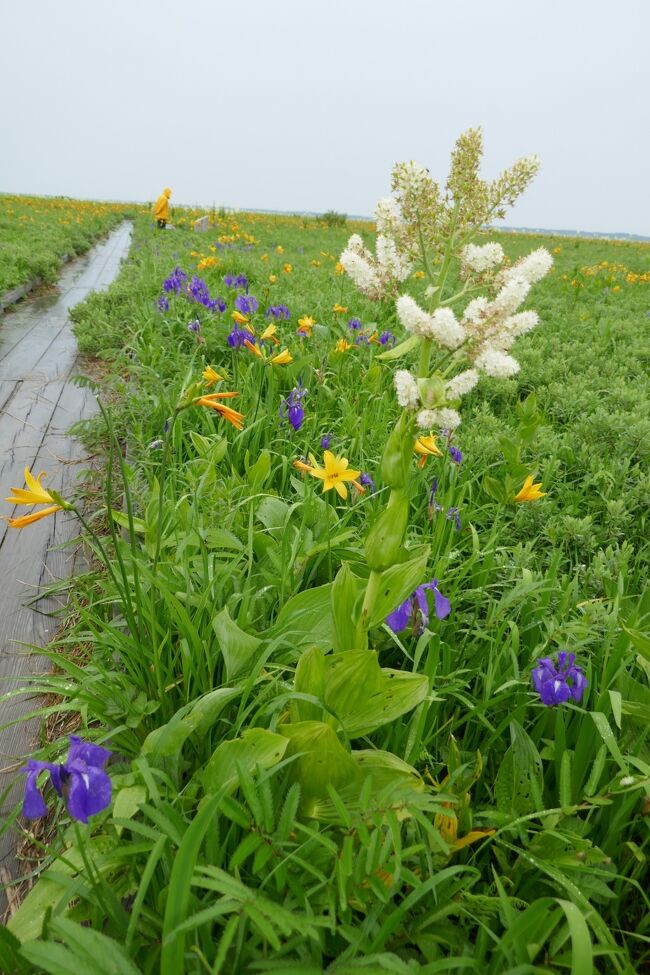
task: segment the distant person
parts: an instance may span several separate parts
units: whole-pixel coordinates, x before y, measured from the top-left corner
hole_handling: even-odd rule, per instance
[[[165,229],[170,216],[169,199],[172,193],[171,188],[165,188],[154,204],[153,212],[159,229]]]

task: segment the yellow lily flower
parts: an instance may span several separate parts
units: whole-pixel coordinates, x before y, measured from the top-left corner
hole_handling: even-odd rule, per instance
[[[311,331],[315,323],[315,319],[306,315],[301,318],[298,321],[299,328],[297,330],[297,334],[304,335],[310,338],[311,334]]]
[[[323,480],[323,492],[334,488],[341,498],[346,499],[348,494],[345,481],[356,481],[360,475],[361,471],[348,469],[348,459],[343,457],[337,458],[331,451],[327,450],[323,454],[324,468],[315,467],[308,472],[313,476]]]
[[[220,399],[236,397],[240,393],[233,391],[229,392],[215,393],[204,395],[195,401],[195,405],[203,406],[216,410],[226,420],[239,430],[243,428],[244,415],[233,409],[225,404],[219,402]]]
[[[335,266],[335,273],[338,275],[342,275],[346,272],[343,266],[340,262],[337,262]]]
[[[291,264],[290,263],[286,263],[283,265],[283,269],[285,273],[291,273],[293,269]]]
[[[70,509],[72,506],[57,499],[42,486],[41,479],[47,475],[42,472],[37,477],[33,476],[29,469],[25,467],[24,474],[26,488],[11,488],[12,495],[4,500],[15,505],[27,505],[44,504],[49,505],[45,509],[15,518],[7,518],[9,526],[15,528],[22,528],[54,513],[59,510]]]
[[[345,314],[348,310],[347,306],[343,306],[337,303],[333,305],[332,311],[336,314]]]
[[[285,365],[290,363],[293,361],[293,357],[286,348],[269,360],[274,365]]]
[[[209,366],[204,369],[202,374],[205,380],[207,385],[212,385],[223,380],[224,377],[219,374],[210,366]]]
[[[321,266],[321,262],[315,259],[312,259],[310,263],[312,267],[317,268]]]
[[[442,453],[437,446],[434,436],[429,435],[418,438],[414,446],[414,451],[421,455],[418,464],[418,468],[423,468],[428,456],[436,456],[441,457]]]
[[[269,260],[269,255],[265,253],[266,254],[262,254],[260,258],[261,261],[266,262]]]
[[[425,275],[424,271],[420,270],[414,272],[413,277],[418,280],[423,279]]]
[[[269,340],[276,344],[280,344],[280,340],[276,337],[277,327],[274,323],[268,325],[264,332],[261,334],[260,339],[263,340]]]
[[[271,274],[268,279],[271,284],[275,284],[277,281],[277,276],[273,274]]]
[[[546,496],[546,492],[542,492],[539,490],[541,487],[541,482],[537,484],[533,483],[533,476],[529,475],[526,479],[520,491],[515,496],[514,500],[518,502],[527,502],[534,501]]]
[[[454,852],[458,851],[469,845],[495,833],[496,829],[480,830],[473,830],[462,837],[458,838],[457,833],[458,825],[456,817],[447,816],[443,814],[436,814],[434,821],[434,825],[439,831],[445,841],[453,848]],[[449,803],[442,804],[447,808],[453,808],[453,804]]]
[[[300,471],[302,473],[313,473],[317,466],[315,458],[310,453],[309,458],[312,464],[308,464],[301,460],[297,459],[293,461],[293,467]]]
[[[232,313],[232,319],[236,324],[241,325],[247,325],[249,322],[249,318],[235,309]]]
[[[245,339],[243,344],[255,355],[259,358],[263,358],[263,354],[258,345],[249,341],[248,339]]]
[[[281,244],[276,247],[276,252],[281,255],[284,251],[284,249]]]
[[[345,352],[353,346],[348,342],[342,338],[338,340],[338,341],[335,347],[335,351],[340,352]]]

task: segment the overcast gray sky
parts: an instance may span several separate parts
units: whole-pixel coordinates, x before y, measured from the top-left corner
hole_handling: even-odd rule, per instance
[[[650,234],[650,0],[320,0],[173,0],[0,0],[2,124],[0,139],[0,191],[68,195],[80,198],[150,200],[167,184],[174,190],[172,201],[270,209],[371,213],[378,198],[389,193],[392,162],[413,158],[444,180],[453,140],[465,127],[483,125],[486,145],[484,173],[489,178],[520,156],[536,151],[542,158],[542,172],[508,219],[510,225]]]

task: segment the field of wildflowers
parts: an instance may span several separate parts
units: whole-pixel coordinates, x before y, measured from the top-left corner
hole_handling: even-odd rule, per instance
[[[25,764],[26,800],[7,827],[28,833],[44,855],[40,876],[0,936],[0,957],[7,972],[234,973],[570,973],[642,972],[650,959],[647,891],[650,679],[647,513],[650,380],[647,374],[650,246],[485,232],[535,177],[537,160],[524,158],[490,184],[480,179],[481,136],[473,129],[457,142],[446,184],[411,162],[394,167],[391,197],[378,203],[375,224],[213,212],[208,235],[191,234],[192,212],[175,213],[173,231],[156,232],[149,216],[137,216],[131,258],[110,290],[92,296],[73,311],[80,348],[102,360],[101,415],[81,432],[108,455],[101,502],[93,513],[57,495],[30,471],[8,499],[15,505],[47,505],[10,521],[18,530],[62,507],[79,516],[95,563],[70,589],[75,616],[49,650],[56,671],[33,688],[53,696],[71,731]],[[49,833],[39,825],[48,811],[57,813]]]
[[[55,282],[63,259],[81,254],[88,250],[96,238],[116,225],[138,208],[120,204],[98,203],[60,197],[44,198],[0,194],[0,298],[10,289],[35,279],[50,283]]]

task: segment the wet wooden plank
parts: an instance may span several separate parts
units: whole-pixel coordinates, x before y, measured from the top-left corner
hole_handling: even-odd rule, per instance
[[[75,368],[76,348],[66,310],[87,295],[96,281],[105,286],[110,282],[109,264],[114,276],[130,242],[130,226],[124,225],[86,256],[66,266],[58,293],[26,299],[19,309],[0,319],[0,499],[7,496],[11,487],[24,485],[23,468],[48,472],[47,484],[68,497],[73,496],[86,461],[80,444],[65,433],[74,422],[93,413],[97,406],[91,393],[68,382]],[[5,727],[35,707],[29,696],[29,676],[44,672],[50,663],[33,649],[48,643],[58,624],[51,614],[62,606],[59,598],[40,599],[34,608],[26,604],[52,581],[66,578],[72,571],[76,555],[77,521],[67,512],[59,512],[22,530],[10,529],[3,520],[0,526],[0,695],[23,689],[27,692],[16,697],[0,697],[0,796],[13,781],[13,786],[0,811],[3,819],[20,799],[24,782],[15,773],[33,749],[39,723],[34,719]],[[0,838],[0,868],[4,877],[15,875],[15,832]],[[0,916],[4,908],[0,884]],[[4,513],[12,515],[8,504]]]

